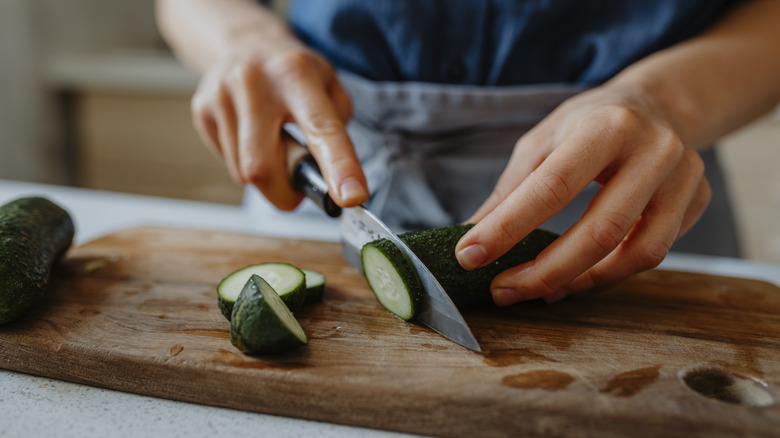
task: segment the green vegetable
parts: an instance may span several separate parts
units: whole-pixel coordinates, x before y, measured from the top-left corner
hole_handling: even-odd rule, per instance
[[[294,311],[302,307],[306,298],[306,285],[305,274],[298,268],[286,263],[262,263],[244,267],[230,274],[221,281],[217,287],[218,306],[225,317],[230,321],[234,304],[244,286],[252,275],[258,275],[271,285],[289,308]]]
[[[230,339],[232,344],[241,351],[251,354],[277,353],[294,349],[308,343],[307,336],[298,322],[283,301],[271,286],[258,275],[252,274],[240,293],[234,305],[231,318]]]
[[[389,311],[403,320],[409,320],[420,311],[420,305],[423,294],[422,285],[418,275],[411,262],[392,241],[385,239],[380,239],[364,245],[361,251],[361,258],[364,274],[371,288],[379,302]]]
[[[463,309],[491,301],[490,284],[493,278],[501,272],[534,259],[539,253],[557,238],[557,234],[539,229],[535,230],[496,261],[484,267],[469,271],[464,270],[459,264],[455,256],[455,248],[458,241],[474,225],[457,225],[398,235],[428,268],[437,279],[457,307]],[[411,319],[419,310],[419,302],[424,293],[417,273],[409,259],[390,241],[385,238],[365,244],[361,251],[364,273],[372,290],[382,305],[392,313],[404,320]]]
[[[302,269],[305,275],[305,282],[306,286],[305,299],[303,305],[305,306],[322,301],[326,279],[325,275],[320,272],[308,269]]]
[[[66,211],[47,199],[39,197],[28,197],[14,200],[0,207],[0,323],[6,323],[16,320],[28,312],[45,292],[55,263],[65,253],[72,243],[74,232],[74,223]]]

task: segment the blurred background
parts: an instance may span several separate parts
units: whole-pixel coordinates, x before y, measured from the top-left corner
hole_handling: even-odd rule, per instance
[[[203,146],[192,127],[188,103],[199,78],[176,61],[156,30],[153,0],[0,0],[0,175],[0,179],[29,181],[166,197],[233,204],[240,204],[242,189],[234,184],[219,160]],[[718,150],[728,177],[746,259],[780,264],[780,109],[721,141]],[[284,0],[274,6],[282,14]]]

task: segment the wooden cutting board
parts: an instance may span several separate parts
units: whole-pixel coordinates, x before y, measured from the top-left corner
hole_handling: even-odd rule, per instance
[[[564,436],[779,436],[780,420],[780,288],[764,282],[656,270],[640,274],[615,289],[550,305],[534,302],[501,309],[491,307],[463,313],[485,352],[478,353],[462,348],[421,326],[396,319],[379,306],[364,280],[342,261],[338,244],[178,229],[138,228],[121,231],[71,250],[57,269],[46,302],[25,319],[0,327],[0,368],[164,398],[337,423],[447,437]],[[260,357],[243,355],[229,343],[229,325],[217,309],[215,287],[225,275],[244,265],[277,260],[321,271],[328,277],[324,301],[297,314],[310,339],[309,345],[288,354]]]

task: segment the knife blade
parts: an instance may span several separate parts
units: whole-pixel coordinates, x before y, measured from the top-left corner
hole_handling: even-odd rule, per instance
[[[341,244],[343,258],[363,276],[363,272],[360,252],[364,244],[380,238],[389,239],[408,257],[417,271],[425,293],[423,298],[422,309],[415,317],[417,321],[458,344],[475,351],[481,351],[480,346],[460,313],[436,278],[425,265],[398,236],[377,217],[363,206],[341,209],[329,196],[326,184],[314,159],[299,139],[293,136],[286,128],[282,133],[282,140],[286,148],[288,170],[293,188],[312,200],[330,217],[340,217]]]

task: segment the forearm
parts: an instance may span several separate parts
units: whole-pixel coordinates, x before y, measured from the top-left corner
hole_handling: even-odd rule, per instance
[[[720,137],[740,127],[770,110],[780,101],[780,25],[780,0],[755,0],[736,9],[710,30],[699,36],[639,61],[614,78],[608,85],[640,86],[661,106],[686,144],[698,149],[705,148]]]
[[[276,45],[281,41],[290,41],[295,39],[285,24],[273,12],[250,0],[157,0],[157,20],[163,36],[182,61],[200,73],[227,55],[236,51],[245,44],[251,44],[255,49],[263,44]]]

